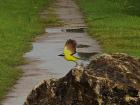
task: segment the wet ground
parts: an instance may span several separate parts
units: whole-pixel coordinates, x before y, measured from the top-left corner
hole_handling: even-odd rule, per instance
[[[78,54],[76,55],[81,57],[87,61],[91,56],[96,54],[100,52],[101,51],[99,46],[98,43],[87,35],[85,23],[84,23],[82,15],[79,11],[78,7],[76,5],[73,1],[74,0],[57,0],[55,8],[55,12],[59,17],[65,24],[63,27],[58,27],[46,28],[44,34],[37,38],[36,39],[34,43],[33,41],[33,49],[29,52],[24,55],[25,59],[29,62],[27,65],[24,65],[20,68],[22,68],[24,72],[23,76],[11,90],[7,95],[7,98],[4,100],[2,105],[23,105],[24,102],[27,96],[34,86],[38,84],[40,81],[52,78],[58,78],[64,76],[71,68],[75,66],[75,63],[71,62],[65,61],[63,57],[57,56],[62,53],[63,53],[63,47],[67,39],[71,38],[76,40],[78,44],[77,49]]]

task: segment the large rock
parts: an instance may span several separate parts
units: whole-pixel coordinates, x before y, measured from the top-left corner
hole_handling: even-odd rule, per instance
[[[57,80],[44,81],[39,85],[34,88],[29,95],[24,105],[140,105],[140,60],[137,59],[129,56],[125,54],[114,54],[112,55],[104,54],[100,56],[91,61],[88,67],[74,68],[64,77]]]

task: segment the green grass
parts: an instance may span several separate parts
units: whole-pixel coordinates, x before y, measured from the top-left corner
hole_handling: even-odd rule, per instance
[[[16,68],[18,66],[24,63],[25,63],[23,57],[22,57],[24,53],[28,51],[31,47],[31,41],[32,41],[34,37],[38,35],[44,31],[44,27],[47,25],[54,23],[58,21],[56,18],[53,18],[54,21],[55,19],[55,22],[49,22],[52,21],[52,18],[48,19],[46,23],[43,23],[38,14],[43,8],[45,6],[46,8],[50,8],[50,5],[52,5],[52,1],[54,0],[2,0],[0,3],[0,100],[2,100],[2,99],[9,89],[22,74],[22,72],[21,70]],[[48,15],[52,14],[51,11]]]
[[[88,26],[88,30],[91,36],[92,36],[98,40],[103,50],[103,52],[110,53],[114,53],[118,52],[123,53],[127,53],[134,56],[140,57],[140,12],[139,14],[140,8],[140,4],[138,7],[138,5],[140,2],[139,0],[77,0],[77,2],[80,7],[82,11],[85,16],[85,21],[87,22]],[[126,2],[121,2],[123,1],[128,1]]]

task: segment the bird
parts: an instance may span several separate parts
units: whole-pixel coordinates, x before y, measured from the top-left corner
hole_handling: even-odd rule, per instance
[[[76,53],[76,49],[77,43],[76,41],[72,39],[68,39],[65,44],[63,52],[63,54],[58,55],[60,56],[64,56],[65,60],[70,61],[72,61],[76,63],[76,66],[79,64],[75,61],[80,60],[80,58],[73,55]]]

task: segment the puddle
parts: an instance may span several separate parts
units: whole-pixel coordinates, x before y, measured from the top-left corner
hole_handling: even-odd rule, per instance
[[[80,44],[76,46],[78,47],[76,48],[87,48],[91,46],[89,45]]]
[[[64,30],[60,28],[47,28],[46,27],[45,32],[50,33],[57,33],[64,32]]]
[[[65,30],[67,31],[65,32],[70,32],[81,33],[85,32],[85,28],[70,28]]]
[[[100,53],[96,52],[87,53],[83,52],[78,52],[78,57],[79,55],[81,59],[84,60],[88,61],[90,58]]]
[[[45,32],[50,33],[59,33],[63,32],[76,33],[84,33],[86,29],[82,27],[78,27],[80,28],[47,28],[46,27]]]
[[[17,96],[15,96],[5,96],[8,98],[13,98]],[[0,103],[0,105],[1,105],[1,104]]]
[[[42,75],[40,74],[27,74],[23,76],[25,77],[36,76]]]

